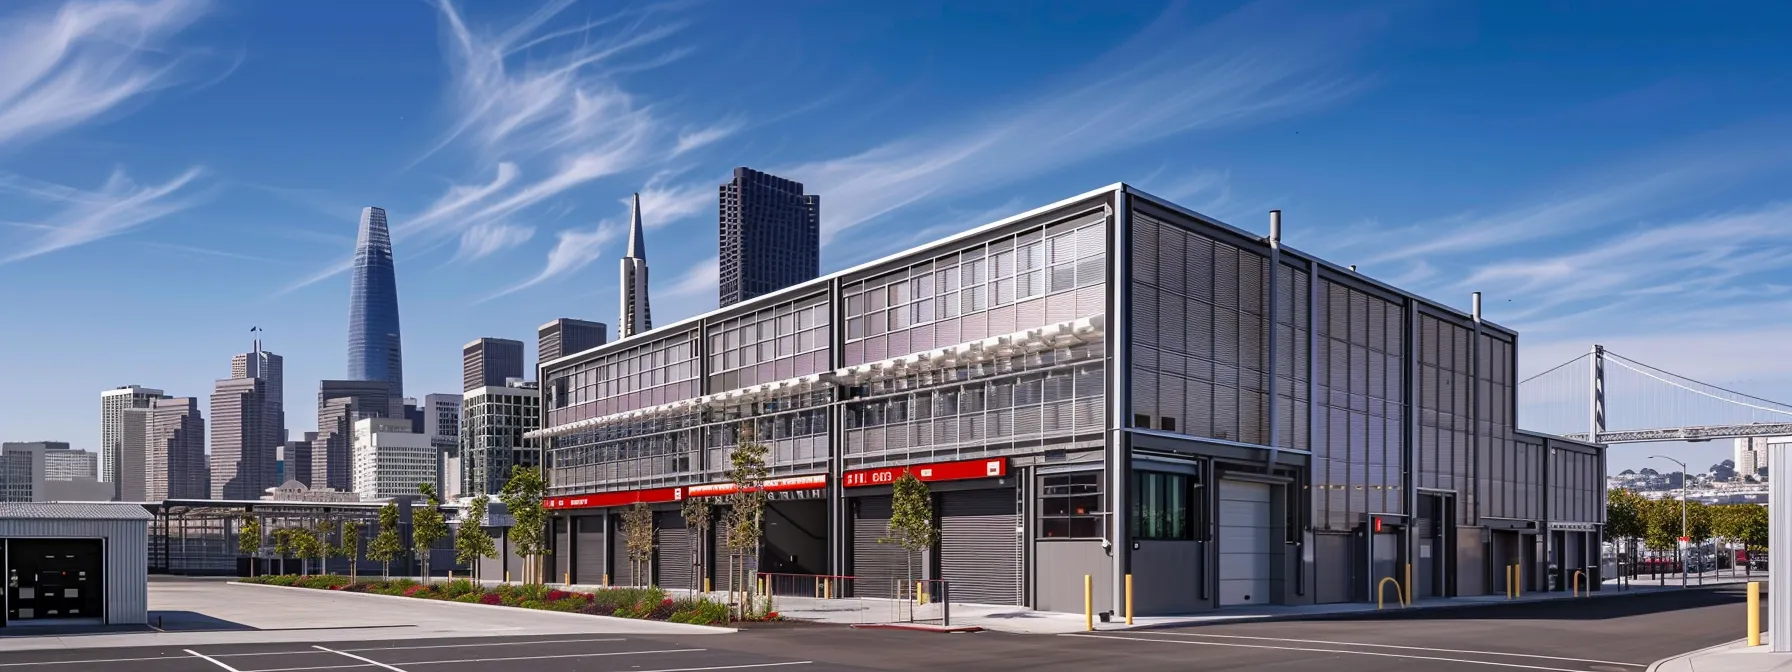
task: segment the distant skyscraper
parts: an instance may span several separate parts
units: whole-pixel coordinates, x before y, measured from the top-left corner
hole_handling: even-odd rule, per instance
[[[146,459],[146,501],[159,501],[167,499],[203,499],[209,497],[206,459],[205,424],[197,398],[159,398],[153,401]]]
[[[392,398],[403,398],[403,383],[400,323],[392,248],[385,211],[377,207],[367,207],[362,212],[352,270],[349,343],[348,350],[348,378],[354,380],[371,380],[388,381]]]
[[[306,484],[313,488],[332,488],[346,491],[352,489],[352,431],[355,421],[366,418],[403,418],[402,399],[390,396],[390,387],[379,380],[325,380],[320,382],[317,436],[311,444],[311,481]]]
[[[433,450],[426,435],[409,431],[412,427],[408,421],[391,419],[370,418],[356,422],[353,429],[353,489],[363,501],[417,494],[420,483],[433,483],[438,477],[437,465]]]
[[[552,360],[562,356],[576,353],[607,343],[608,327],[604,323],[568,318],[559,318],[538,327],[538,363]]]
[[[125,502],[147,502],[146,481],[147,467],[146,458],[149,447],[149,434],[153,410],[149,408],[130,408],[121,412],[122,440],[116,453],[118,457],[116,479],[113,483],[115,500]]]
[[[284,472],[282,476],[282,485],[286,481],[297,481],[302,484],[308,484],[311,480],[312,454],[312,445],[318,436],[318,432],[304,432],[300,440],[291,440],[286,443],[284,458]]]
[[[524,378],[524,343],[515,340],[489,337],[478,339],[463,346],[463,392],[487,386],[502,386],[508,378]]]
[[[804,186],[800,183],[744,167],[737,167],[732,179],[719,188],[719,304],[725,306],[811,280],[819,276],[820,247],[819,232],[819,195],[804,195]]]
[[[126,385],[102,393],[101,481],[116,482],[119,462],[119,453],[123,439],[122,412],[126,409],[136,408],[141,409],[150,407],[153,400],[167,396],[160,390],[145,388],[134,385]]]
[[[211,498],[241,500],[258,498],[269,488],[279,485],[276,473],[276,454],[284,445],[274,421],[267,417],[271,405],[268,401],[267,382],[258,378],[233,378],[216,381],[211,399],[210,462]]]
[[[541,393],[535,383],[512,381],[504,386],[487,386],[464,392],[462,401],[461,462],[462,495],[498,494],[515,467],[539,466],[541,457],[539,441],[524,438],[525,433],[539,428],[541,421]]]
[[[112,498],[113,485],[97,482],[98,455],[85,451],[71,450],[67,442],[8,442],[0,445],[0,501],[15,502],[72,501],[105,501]]]
[[[462,397],[458,395],[442,394],[431,394],[425,396],[422,408],[424,419],[424,430],[435,453],[438,491],[445,500],[459,495],[461,489],[459,440]]]
[[[287,435],[284,411],[283,357],[262,349],[260,339],[256,338],[253,351],[232,356],[231,378],[256,378],[266,382],[265,417],[274,424],[273,429],[277,434],[276,442],[284,442]]]
[[[649,331],[652,326],[647,265],[639,197],[638,192],[633,198],[628,248],[620,266],[620,300],[621,312],[618,327],[618,339]]]

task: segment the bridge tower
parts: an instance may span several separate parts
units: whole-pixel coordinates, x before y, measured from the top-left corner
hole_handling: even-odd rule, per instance
[[[1589,430],[1588,441],[1595,443],[1600,443],[1600,436],[1606,430],[1604,374],[1605,364],[1605,351],[1602,345],[1594,344],[1591,348],[1591,374],[1589,420]]]

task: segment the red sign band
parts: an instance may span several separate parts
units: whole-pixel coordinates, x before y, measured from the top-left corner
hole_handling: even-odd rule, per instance
[[[685,497],[709,497],[733,494],[736,490],[734,483],[719,483],[679,487],[596,493],[584,495],[546,498],[543,502],[543,508],[553,510],[627,506],[639,503],[651,504],[681,501]],[[827,478],[825,474],[770,479],[763,482],[760,489],[767,492],[797,491],[819,489],[826,486]]]
[[[985,459],[892,467],[845,472],[842,476],[841,483],[843,487],[865,487],[891,484],[905,472],[913,473],[919,481],[932,482],[1004,477],[1008,474],[1006,457]]]

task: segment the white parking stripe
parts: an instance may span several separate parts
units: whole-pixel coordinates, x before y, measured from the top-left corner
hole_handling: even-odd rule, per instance
[[[351,653],[333,650],[322,646],[313,645],[313,648],[323,651],[333,653],[353,659],[358,660],[395,672],[407,672],[400,668]]]
[[[1450,649],[1338,641],[1264,637],[1197,633],[1171,632],[1149,632],[1145,634],[1167,636],[1215,638],[1336,645],[1436,652],[1531,658],[1643,668],[1648,665],[1601,660],[1489,651]]]
[[[696,652],[706,651],[706,649],[671,649],[665,650],[633,651],[510,657],[457,659],[422,661],[403,661],[402,664],[408,667],[414,667],[426,665],[541,660],[657,654]],[[306,670],[342,669],[375,665],[391,670],[399,669],[351,654],[351,658],[367,661],[367,664],[328,666],[311,666],[239,671],[240,672],[300,672]],[[343,653],[338,650],[331,653]]]
[[[502,642],[425,645],[389,647],[346,648],[337,651],[359,652],[413,650],[478,647],[515,646],[538,644],[585,643],[596,642],[615,642],[628,641],[623,638],[585,638],[581,639],[515,641]],[[216,658],[251,657],[260,656],[320,654],[324,652],[313,650],[294,650],[288,651],[250,652],[240,653],[214,653],[209,655]]]
[[[209,662],[221,668],[227,672],[242,672],[235,668],[215,659],[196,652],[189,649],[183,649],[185,653]],[[85,662],[92,662],[90,661],[82,661]]]
[[[1062,636],[1106,639],[1128,641],[1142,641],[1201,646],[1211,646],[1309,652],[1343,654],[1457,663],[1554,672],[1586,672],[1585,670],[1462,659],[1339,649],[1331,649],[1218,642],[1206,642],[1170,639],[1154,639],[1142,637],[1135,637],[1073,633]]]

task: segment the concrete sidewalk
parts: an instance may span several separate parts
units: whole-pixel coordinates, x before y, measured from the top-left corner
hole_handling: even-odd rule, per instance
[[[1764,633],[1761,647],[1747,647],[1744,640],[1738,640],[1658,661],[1647,668],[1647,672],[1792,672],[1792,654],[1775,654],[1770,652],[1770,633]]]

